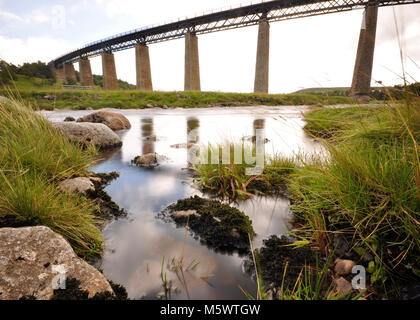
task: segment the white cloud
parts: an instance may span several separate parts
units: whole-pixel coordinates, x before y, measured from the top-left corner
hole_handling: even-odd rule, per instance
[[[54,59],[58,56],[72,49],[75,45],[66,41],[45,37],[30,37],[26,39],[8,38],[0,35],[0,57],[6,61],[16,64],[22,64],[25,62],[35,62],[39,60],[49,63],[48,62]]]

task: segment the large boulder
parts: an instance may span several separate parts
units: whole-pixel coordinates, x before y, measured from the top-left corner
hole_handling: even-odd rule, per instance
[[[104,124],[114,131],[130,129],[131,125],[128,119],[124,115],[117,113],[110,112],[104,111],[100,111],[78,119],[77,122],[100,123]]]
[[[77,257],[70,245],[62,236],[43,226],[13,229],[7,228],[0,229],[0,300],[16,300],[29,297],[47,301],[53,297],[54,289],[64,288],[61,286],[74,279],[80,282],[80,289],[89,292],[89,299],[97,294],[108,292],[113,293],[111,286],[104,276],[96,269],[81,259]]]
[[[86,145],[92,144],[102,149],[109,149],[122,146],[122,141],[119,136],[108,127],[106,125],[97,123],[81,123],[63,122],[58,123],[54,123],[53,126],[57,129],[61,131],[70,141],[77,142]]]

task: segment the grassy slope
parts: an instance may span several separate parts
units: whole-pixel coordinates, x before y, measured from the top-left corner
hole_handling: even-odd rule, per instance
[[[18,221],[24,225],[29,224],[44,225],[67,238],[77,253],[81,255],[100,254],[102,246],[102,236],[97,226],[97,222],[92,214],[95,205],[81,196],[65,194],[57,190],[57,183],[61,180],[79,174],[85,174],[88,167],[96,157],[96,150],[89,149],[82,152],[79,146],[72,144],[62,135],[55,131],[47,120],[37,115],[29,108],[17,102],[8,103],[0,102],[0,224],[6,224],[11,219]]]
[[[54,108],[59,109],[73,109],[77,110],[90,108],[95,109],[107,108],[138,109],[147,107],[150,104],[159,107],[163,106],[192,108],[218,106],[227,106],[270,105],[270,106],[283,105],[312,105],[351,104],[355,102],[346,97],[329,97],[316,95],[298,94],[277,95],[259,94],[223,93],[215,92],[150,92],[128,91],[104,91],[100,90],[90,91],[78,91],[55,89],[31,88],[26,85],[26,89],[20,91],[17,95],[37,109],[53,110]],[[55,97],[55,100],[48,100],[43,97],[50,96]],[[6,95],[5,90],[0,90],[0,95]]]

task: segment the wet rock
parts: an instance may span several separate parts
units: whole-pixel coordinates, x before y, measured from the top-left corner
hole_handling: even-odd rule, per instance
[[[77,257],[70,245],[62,236],[55,233],[47,227],[40,226],[15,229],[7,228],[0,229],[0,272],[1,276],[0,281],[0,300],[17,300],[24,297],[32,297],[39,300],[47,300],[52,298],[57,285],[62,283],[57,279],[77,279],[80,283],[80,288],[88,292],[88,297],[92,297],[99,293],[107,292],[113,294],[111,286],[103,275],[96,269]]]
[[[152,153],[137,157],[131,162],[134,164],[140,167],[147,168],[153,168],[158,166],[159,165],[158,161],[158,157],[156,153]]]
[[[335,285],[335,289],[336,291],[339,295],[343,295],[351,293],[353,290],[351,283],[342,277],[339,278],[334,280]]]
[[[86,146],[89,145],[93,145],[102,149],[110,149],[122,146],[122,141],[119,136],[108,127],[106,125],[97,123],[81,123],[63,122],[61,123],[53,123],[53,127],[60,131],[71,141],[79,143]]]
[[[127,212],[116,204],[104,189],[112,181],[119,177],[119,173],[115,172],[110,173],[100,173],[93,176],[89,178],[94,186],[94,190],[87,191],[86,196],[95,202],[98,206],[99,210],[95,211],[94,214],[102,220],[102,226],[105,226],[107,222],[111,221],[115,218],[124,217],[127,215]]]
[[[78,119],[77,122],[100,123],[104,124],[110,128],[111,130],[116,131],[130,129],[131,125],[128,119],[122,114],[105,111],[99,111]]]
[[[71,117],[66,117],[64,120],[64,122],[74,122],[77,120],[75,118]]]
[[[249,252],[249,233],[252,237],[254,233],[249,217],[237,209],[218,201],[205,199],[196,196],[188,199],[180,200],[175,204],[169,207],[159,215],[163,218],[168,217],[176,223],[178,227],[185,226],[188,222],[188,225],[193,234],[200,238],[203,243],[217,251],[245,254]]]
[[[94,191],[95,187],[91,180],[89,178],[79,177],[80,178],[68,179],[63,181],[59,183],[59,188],[63,191],[69,193],[81,193],[86,195],[88,191]]]
[[[342,276],[349,275],[352,271],[353,267],[357,266],[356,265],[355,261],[349,260],[336,259],[335,263],[335,267],[334,269],[337,274]]]

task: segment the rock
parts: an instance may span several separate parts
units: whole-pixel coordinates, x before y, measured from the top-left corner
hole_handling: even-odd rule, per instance
[[[122,142],[119,136],[113,132],[110,128],[103,124],[95,123],[80,123],[65,122],[61,123],[54,123],[52,126],[59,130],[71,141],[75,142],[80,143],[87,146],[92,144],[102,149],[109,149],[122,146]]]
[[[88,291],[90,298],[99,293],[109,292],[113,293],[111,286],[103,275],[96,269],[81,259],[77,257],[70,245],[62,236],[43,226],[16,229],[10,228],[0,229],[0,275],[0,300],[17,300],[23,297],[33,297],[39,300],[50,300],[54,293],[54,284],[64,283],[57,280],[62,276],[62,280],[77,279],[80,283],[80,289]]]
[[[250,248],[249,239],[249,235],[253,236],[255,234],[252,225],[252,221],[242,212],[235,208],[216,200],[209,200],[197,196],[186,199],[179,200],[158,215],[165,220],[169,217],[178,227],[183,227],[188,224],[190,231],[208,246],[217,251],[228,253],[238,252],[240,254],[247,254]]]
[[[335,272],[339,275],[349,275],[352,271],[353,267],[357,265],[356,264],[354,261],[350,260],[348,260],[336,259],[335,264]]]
[[[114,131],[130,129],[131,125],[128,119],[124,115],[117,113],[110,112],[104,111],[100,111],[95,113],[94,113],[78,119],[77,122],[81,122],[100,123],[104,124]]]
[[[351,293],[353,290],[351,283],[342,277],[339,278],[334,280],[336,292],[340,295],[343,295]]]
[[[162,109],[166,109],[165,110],[170,108],[166,105],[164,105],[163,104]]]
[[[333,240],[335,251],[336,256],[341,257],[345,256],[349,253],[350,249],[350,246],[346,239],[343,236],[339,234],[335,234]]]
[[[45,99],[50,101],[55,100],[55,96],[47,95],[43,97]]]
[[[95,187],[91,180],[89,178],[79,177],[77,178],[64,180],[59,184],[59,188],[63,191],[69,193],[81,193],[86,195],[88,191],[95,191]]]
[[[147,108],[153,108],[155,107],[151,104],[147,104],[146,107]]]
[[[71,117],[66,117],[64,120],[64,122],[74,122],[77,120],[75,118]]]
[[[132,162],[134,164],[140,167],[149,168],[153,168],[159,165],[158,162],[157,154],[155,153],[151,153],[145,155],[136,157]]]
[[[3,104],[7,103],[10,103],[11,102],[8,98],[1,96],[0,97],[0,103],[5,103]]]

